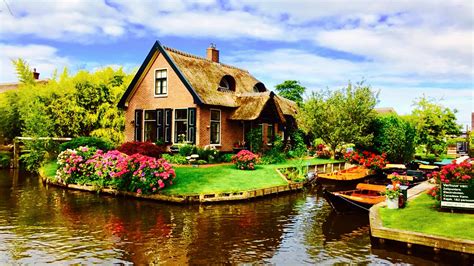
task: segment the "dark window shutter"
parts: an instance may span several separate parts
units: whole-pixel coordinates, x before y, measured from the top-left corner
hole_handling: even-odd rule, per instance
[[[165,135],[165,133],[164,128],[165,130],[164,123],[164,109],[158,109],[156,110],[157,114],[156,113],[157,121],[157,126],[156,124],[157,130],[157,140],[160,141],[165,141],[164,137]]]
[[[143,116],[143,110],[139,109],[136,109],[135,112],[135,135],[134,137],[135,141],[142,141],[142,134]]]
[[[196,142],[196,108],[189,108],[188,111],[188,132],[187,141],[192,143],[195,144]]]
[[[164,118],[164,139],[165,143],[171,143],[172,135],[172,111],[174,110],[170,109],[165,109],[164,112],[165,113]]]

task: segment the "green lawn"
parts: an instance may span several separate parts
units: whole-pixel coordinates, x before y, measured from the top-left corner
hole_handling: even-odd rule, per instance
[[[193,168],[191,167],[175,167],[177,177],[174,179],[174,185],[164,189],[162,193],[170,195],[186,195],[197,194],[214,193],[233,192],[264,188],[288,184],[284,179],[279,176],[275,169],[278,168],[293,166],[298,163],[295,161],[288,161],[282,164],[266,165],[257,165],[256,169],[252,171],[248,170],[237,170],[234,165],[220,165],[206,168],[202,167]],[[308,159],[303,163],[318,164],[322,164],[336,161],[333,160],[319,159]]]
[[[379,208],[383,225],[385,227],[412,231],[452,238],[459,238],[463,239],[474,240],[474,214],[460,213],[440,212],[436,209],[433,206],[435,202],[431,197],[424,193],[408,203],[407,207],[403,209],[393,210],[385,208]]]
[[[234,192],[271,187],[288,184],[274,169],[293,166],[302,163],[296,160],[291,160],[281,164],[267,165],[257,165],[256,170],[237,170],[234,165],[220,165],[208,167],[175,167],[176,177],[173,181],[173,185],[165,188],[161,193],[169,195],[187,195],[213,193]],[[40,169],[45,176],[54,176],[58,165],[54,162],[48,162]],[[303,165],[310,164],[323,164],[337,161],[326,159],[310,159],[304,160]]]

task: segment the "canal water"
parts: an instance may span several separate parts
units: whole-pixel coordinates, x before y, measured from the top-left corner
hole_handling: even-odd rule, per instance
[[[359,263],[368,264],[405,263],[422,264],[463,262],[461,256],[456,254],[436,256],[428,252],[413,252],[409,255],[405,249],[394,250],[389,246],[371,247],[367,215],[335,215],[319,191],[307,191],[240,203],[186,206],[106,196],[69,190],[43,185],[36,176],[0,169],[0,264],[33,263],[98,263],[102,264],[121,263],[199,264],[220,263],[262,263],[291,265],[309,264]]]

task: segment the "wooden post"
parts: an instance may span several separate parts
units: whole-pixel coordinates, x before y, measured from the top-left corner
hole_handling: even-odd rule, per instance
[[[13,142],[14,147],[13,152],[13,161],[12,168],[15,169],[19,168],[19,164],[20,148],[19,146],[20,142],[19,142],[16,137]]]
[[[335,172],[334,171],[334,164],[331,164],[331,173]]]

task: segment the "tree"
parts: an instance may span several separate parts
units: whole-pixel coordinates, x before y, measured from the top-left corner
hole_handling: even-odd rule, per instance
[[[455,114],[457,110],[452,110],[441,105],[442,104],[435,103],[433,99],[429,99],[424,96],[423,97],[414,102],[415,108],[410,116],[408,116],[409,121],[413,124],[416,129],[416,143],[419,145],[426,145],[426,152],[427,154],[431,153],[437,156],[445,150],[446,146],[446,137],[449,135],[459,135],[460,133],[461,126],[456,123],[456,118]]]
[[[374,136],[373,143],[370,147],[363,147],[367,150],[371,150],[380,154],[385,152],[387,155],[387,160],[390,162],[398,162],[402,163],[410,161],[412,159],[415,152],[415,129],[411,124],[395,114],[390,114],[382,116],[380,115],[375,118],[370,126]]]
[[[293,80],[287,80],[282,83],[275,86],[276,89],[279,95],[287,99],[291,100],[295,102],[299,105],[301,105],[303,101],[303,93],[305,92],[306,88],[300,85],[299,81]]]
[[[377,101],[378,93],[372,91],[370,87],[365,85],[361,82],[353,86],[350,82],[346,88],[333,91],[327,90],[313,93],[303,105],[297,117],[299,126],[307,133],[311,133],[316,137],[321,138],[331,149],[334,155],[337,148],[344,144],[352,143],[362,145],[368,145],[371,143],[373,136],[369,131],[369,126],[375,116],[373,109]]]

